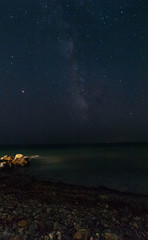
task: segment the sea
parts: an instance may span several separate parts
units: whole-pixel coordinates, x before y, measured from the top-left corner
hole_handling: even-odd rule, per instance
[[[17,169],[20,173],[32,176],[40,180],[45,180],[60,181],[73,184],[97,187],[102,186],[121,191],[144,194],[148,195],[148,144],[133,144],[111,144],[69,145],[22,145],[0,146],[0,157],[6,155],[10,155],[12,156],[19,153],[30,156],[36,156],[32,160],[30,165],[27,167]],[[4,174],[4,169],[0,168],[0,175]],[[12,174],[15,174],[15,169],[11,169]]]

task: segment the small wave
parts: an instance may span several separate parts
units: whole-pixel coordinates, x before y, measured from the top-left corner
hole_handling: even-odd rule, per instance
[[[40,156],[38,155],[33,155],[30,157],[34,158],[38,158]]]
[[[27,155],[26,157],[26,155],[23,157],[31,159],[39,158],[41,156],[37,155]]]
[[[30,155],[32,156],[28,156],[33,159],[34,158],[39,158],[41,156],[37,155]]]

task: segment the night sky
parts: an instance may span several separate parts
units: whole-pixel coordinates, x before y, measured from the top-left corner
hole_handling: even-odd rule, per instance
[[[0,116],[0,144],[77,143],[123,142],[148,142],[148,4],[147,0],[23,0],[0,0]]]

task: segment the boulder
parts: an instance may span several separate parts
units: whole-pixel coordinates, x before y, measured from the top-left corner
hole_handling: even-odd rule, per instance
[[[0,168],[6,167],[5,166],[6,163],[5,162],[1,162],[0,164]]]
[[[3,157],[1,157],[1,160],[10,161],[12,161],[14,159],[10,156],[6,155]]]
[[[3,166],[8,167],[17,166],[21,166],[23,167],[27,165],[32,158],[28,156],[24,156],[23,154],[16,154],[15,157],[10,156],[6,155],[5,156],[0,158],[0,167],[5,167]]]
[[[14,159],[17,159],[24,158],[23,154],[16,154]]]
[[[13,165],[17,165],[24,166],[29,162],[27,161],[26,161],[24,157],[20,157],[22,158],[14,158],[12,162]]]
[[[3,156],[5,157],[1,157],[1,160],[5,160],[8,156],[8,155]]]

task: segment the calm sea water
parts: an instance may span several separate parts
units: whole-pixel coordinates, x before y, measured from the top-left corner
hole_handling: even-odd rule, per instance
[[[32,160],[30,167],[21,169],[18,170],[26,175],[28,174],[32,175],[40,179],[47,180],[63,181],[69,183],[93,186],[99,186],[101,185],[119,190],[148,194],[148,144],[123,144],[121,145],[84,145],[78,146],[66,145],[46,146],[42,145],[34,146],[0,146],[0,156],[6,155],[14,155],[18,153],[21,153],[25,155],[40,155],[37,159]]]

